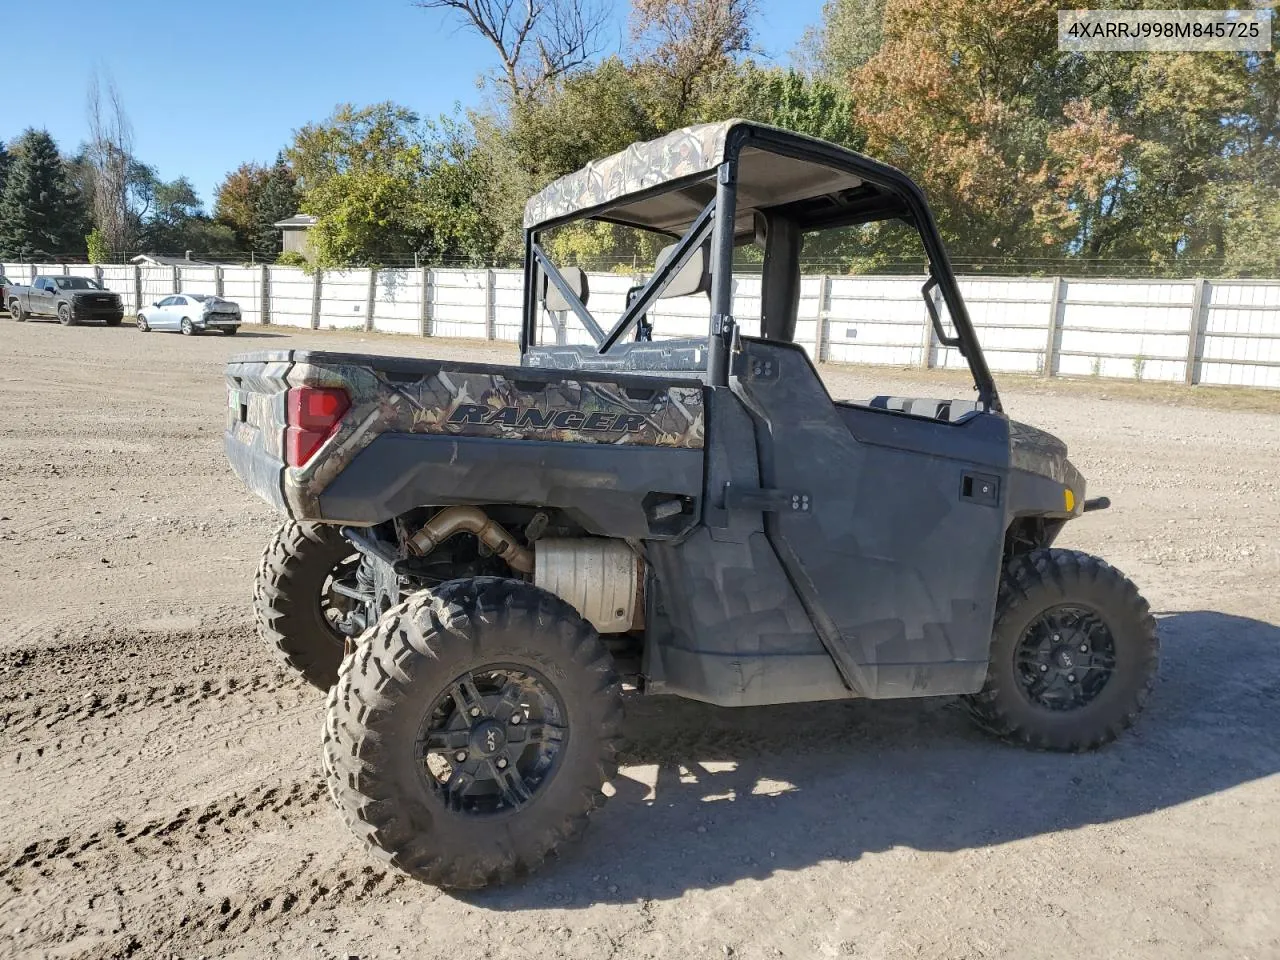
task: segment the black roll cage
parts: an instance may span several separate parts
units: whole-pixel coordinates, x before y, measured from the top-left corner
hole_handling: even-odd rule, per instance
[[[768,128],[744,125],[732,128],[725,141],[723,161],[712,172],[671,180],[644,191],[532,226],[525,230],[524,311],[520,342],[522,357],[535,342],[538,316],[537,271],[542,269],[592,337],[599,355],[607,354],[633,327],[702,243],[711,238],[711,313],[708,346],[708,382],[714,386],[728,386],[731,355],[737,333],[732,314],[732,267],[735,239],[737,170],[739,153],[747,146],[848,172],[890,194],[893,200],[825,216],[814,216],[798,224],[802,230],[823,229],[897,218],[916,228],[929,261],[929,276],[921,292],[939,344],[957,349],[967,360],[982,407],[993,412],[1002,410],[998,392],[961,295],[946,249],[922,190],[903,172],[833,144]],[[674,254],[655,271],[611,329],[606,334],[544,252],[539,242],[541,232],[574,221],[590,219],[610,221],[609,209],[709,179],[715,177],[716,191],[678,242]],[[946,335],[933,295],[940,294],[955,329],[955,336]]]

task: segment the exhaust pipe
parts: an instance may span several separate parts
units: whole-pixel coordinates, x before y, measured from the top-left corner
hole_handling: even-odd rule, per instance
[[[444,509],[429,520],[408,542],[410,552],[420,556],[428,553],[441,543],[460,532],[472,533],[517,572],[529,574],[534,572],[534,556],[529,550],[519,545],[503,527],[489,518],[481,508],[471,506],[455,506]]]

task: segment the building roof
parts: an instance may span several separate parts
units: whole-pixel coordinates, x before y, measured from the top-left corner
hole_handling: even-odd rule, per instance
[[[308,228],[315,225],[317,221],[317,217],[310,215],[299,213],[273,224],[276,228]]]
[[[131,258],[130,262],[134,264],[158,266],[215,266],[224,265],[227,261],[215,261],[174,256],[168,256],[148,254],[142,254]]]

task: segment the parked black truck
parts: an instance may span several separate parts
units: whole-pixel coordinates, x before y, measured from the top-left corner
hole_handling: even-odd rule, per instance
[[[917,185],[896,169],[826,143],[742,120],[690,127],[603,160],[547,186],[525,208],[525,288],[519,366],[288,350],[239,356],[228,365],[227,455],[246,485],[288,517],[263,555],[254,594],[261,634],[312,683],[330,690],[323,753],[331,796],[348,824],[377,855],[413,875],[444,886],[477,887],[523,874],[580,832],[616,768],[624,682],[642,694],[673,694],[731,707],[833,699],[960,695],[981,727],[1008,741],[1070,752],[1104,745],[1135,721],[1157,673],[1156,623],[1132,582],[1102,559],[1051,546],[1067,522],[1107,501],[1086,499],[1085,482],[1059,439],[1006,417],[932,216]],[[902,225],[922,244],[928,271],[922,294],[937,348],[967,359],[977,395],[956,400],[879,396],[863,401],[833,399],[797,338],[801,246],[833,229]],[[590,311],[586,276],[549,255],[555,230],[587,221],[669,237],[651,278],[632,289],[615,321]],[[705,335],[654,340],[658,299],[707,296]],[[735,251],[761,275],[752,336],[733,310]]]
[[[64,326],[88,322],[101,322],[111,326],[120,325],[124,314],[122,297],[100,286],[96,280],[77,276],[53,275],[49,276],[37,276],[32,286],[10,286],[6,288],[5,303],[12,318],[18,321],[37,318],[57,318]]]

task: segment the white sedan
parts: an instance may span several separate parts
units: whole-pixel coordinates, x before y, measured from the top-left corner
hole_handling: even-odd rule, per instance
[[[240,307],[236,303],[216,296],[204,294],[174,294],[159,300],[140,310],[137,315],[137,328],[145,333],[151,330],[178,330],[188,336],[209,330],[220,330],[228,335],[236,333],[242,321]]]

